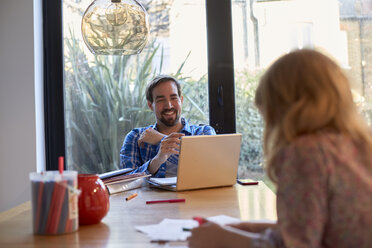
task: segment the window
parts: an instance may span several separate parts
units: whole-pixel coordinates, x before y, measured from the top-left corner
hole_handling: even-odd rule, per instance
[[[164,0],[162,1],[146,1],[159,6],[148,10],[150,14],[153,12],[160,13],[161,21],[159,30],[170,21],[170,11],[168,7],[161,6],[170,3],[178,6],[178,11],[182,14],[184,10],[193,15],[179,18],[179,28],[184,20],[188,18],[187,26],[184,31],[189,31],[184,36],[186,42],[180,43],[177,49],[178,56],[170,59],[164,59],[172,48],[168,45],[172,43],[161,35],[151,44],[153,50],[158,49],[151,64],[156,72],[175,73],[174,68],[178,68],[180,60],[186,60],[180,75],[177,71],[177,76],[182,76],[185,82],[184,93],[197,90],[198,94],[189,93],[195,97],[189,99],[190,104],[184,106],[184,112],[194,113],[186,117],[204,124],[209,123],[220,133],[235,133],[235,116],[233,90],[232,41],[231,35],[226,35],[225,30],[231,31],[231,23],[230,0],[224,0],[216,2],[212,0],[200,1],[172,1]],[[66,133],[64,114],[67,121],[75,110],[72,106],[72,97],[83,93],[76,84],[71,87],[74,69],[82,71],[79,76],[88,81],[91,75],[81,73],[94,69],[98,70],[103,63],[114,63],[119,58],[93,58],[82,51],[86,48],[77,44],[78,40],[75,30],[79,29],[80,20],[74,23],[88,2],[76,0],[75,1],[65,0],[70,3],[67,7],[62,0],[51,1],[43,0],[43,21],[45,57],[44,72],[45,105],[46,149],[46,169],[57,169],[57,157],[63,155],[73,146],[91,146],[98,145],[88,142],[91,137],[88,131],[86,137],[88,141],[83,139],[77,142],[65,141],[65,137],[71,137],[71,129],[76,127],[73,122],[66,121]],[[69,18],[75,19],[70,26],[62,24],[62,5],[66,12],[75,12]],[[91,170],[107,170],[99,162],[94,161],[97,167]],[[208,42],[207,49],[204,41],[207,37],[203,35],[208,24],[212,27],[207,29]],[[69,152],[67,152],[67,164],[74,168]],[[149,112],[134,110],[149,119]],[[62,45],[62,28],[67,39],[64,39],[66,46]],[[197,67],[187,64],[189,60],[199,63]],[[81,116],[74,114],[79,118],[84,118],[92,112],[85,112]],[[90,170],[92,165],[76,164]],[[70,56],[66,49],[76,49]],[[129,91],[138,84],[128,84]],[[135,59],[140,66],[141,55]],[[179,17],[177,12],[173,12],[175,20]],[[161,57],[163,60],[163,66],[158,66]],[[113,149],[109,156],[117,156]],[[67,91],[74,89],[76,94],[71,94]],[[204,59],[208,51],[208,63]],[[213,100],[206,104],[208,96]],[[204,74],[208,65],[208,74]],[[201,17],[206,13],[206,19]],[[72,68],[77,65],[82,68]],[[176,35],[183,35],[182,31]],[[86,126],[92,124],[85,122]],[[200,47],[195,49],[195,44]],[[159,21],[159,15],[155,19]],[[190,46],[184,45],[190,42]],[[118,120],[124,122],[124,118]],[[86,84],[81,87],[88,87]],[[208,81],[208,86],[204,83]]]
[[[254,93],[259,77],[275,59],[293,49],[309,47],[319,49],[336,59],[344,68],[352,80],[352,90],[356,102],[370,123],[372,117],[371,108],[372,94],[370,57],[372,14],[371,0],[251,0],[173,0],[141,1],[146,7],[150,15],[152,28],[152,41],[141,55],[128,58],[110,57],[93,57],[86,49],[80,38],[80,17],[90,0],[44,1],[45,68],[47,169],[56,169],[56,156],[67,154],[68,167],[84,171],[100,172],[114,168],[123,137],[132,127],[154,123],[153,115],[142,105],[133,103],[145,100],[140,95],[138,87],[154,75],[160,73],[169,73],[178,76],[184,84],[185,95],[189,102],[184,107],[183,114],[194,123],[210,124],[220,133],[243,132],[239,177],[264,178],[262,148],[263,123],[253,103]],[[130,103],[115,90],[119,72],[126,74],[126,93],[132,96]],[[97,96],[103,103],[86,105],[93,95],[83,94],[94,80],[101,88]],[[139,76],[138,72],[146,60],[151,62],[146,74]],[[94,111],[99,113],[101,117],[89,119]],[[93,146],[99,146],[104,143],[108,148],[97,149]],[[105,100],[104,90],[113,96]],[[76,121],[84,124],[80,131]],[[61,24],[62,5],[64,20]],[[117,137],[115,142],[107,137]],[[64,91],[65,106],[62,104]],[[100,118],[108,122],[99,122]],[[181,72],[177,73],[182,64]],[[81,156],[82,160],[75,158]]]
[[[264,178],[262,150],[262,120],[253,104],[254,93],[260,76],[271,63],[280,56],[294,49],[309,48],[316,48],[333,57],[345,70],[352,82],[351,88],[356,102],[371,124],[371,86],[368,79],[372,76],[371,66],[367,63],[372,55],[370,51],[372,33],[370,28],[372,24],[372,6],[371,1],[355,0],[294,0],[290,1],[250,0],[232,0],[233,20],[234,54],[237,119],[237,132],[243,133],[243,140],[240,165],[240,176],[260,179]]]
[[[146,103],[145,93],[146,85],[153,77],[159,74],[171,74],[182,83],[184,102],[182,115],[192,123],[197,124],[209,124],[207,62],[206,19],[205,2],[200,0],[152,1],[143,1],[144,7],[148,10],[151,28],[150,41],[140,54],[129,56],[103,56],[91,54],[83,42],[80,28],[83,11],[90,5],[91,0],[84,0],[77,2],[73,0],[63,0],[64,67],[66,156],[68,169],[86,173],[99,173],[119,169],[119,152],[126,134],[135,127],[147,126],[156,122],[154,116]]]

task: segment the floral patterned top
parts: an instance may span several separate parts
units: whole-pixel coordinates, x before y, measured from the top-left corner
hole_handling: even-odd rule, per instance
[[[367,163],[366,158],[371,154],[363,154],[354,144],[351,139],[343,135],[332,133],[323,133],[304,136],[299,138],[289,146],[282,150],[273,163],[278,163],[278,173],[277,208],[279,234],[272,230],[272,235],[266,234],[264,239],[260,242],[263,247],[335,247],[339,248],[350,247],[372,247],[372,163]]]

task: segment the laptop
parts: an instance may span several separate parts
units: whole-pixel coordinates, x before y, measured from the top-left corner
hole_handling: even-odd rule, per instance
[[[147,181],[152,185],[164,189],[175,191],[181,191],[206,188],[226,186],[230,186],[236,183],[239,160],[242,134],[222,134],[219,135],[184,136],[181,139],[177,176],[172,178],[151,178]]]

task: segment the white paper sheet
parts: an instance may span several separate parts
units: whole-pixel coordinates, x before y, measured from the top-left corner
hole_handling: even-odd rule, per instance
[[[183,230],[184,228],[191,229],[198,226],[198,222],[194,220],[188,219],[168,219],[166,218],[158,224],[151,225],[135,226],[136,230],[142,232],[146,234],[150,237],[151,241],[186,241],[192,232]],[[217,215],[219,216],[214,216],[206,218],[208,220],[215,223],[222,225],[233,223],[241,222],[240,219],[224,215]]]
[[[217,215],[219,216],[214,216],[206,218],[208,221],[216,223],[220,225],[224,225],[229,224],[241,222],[241,220],[237,218],[232,217],[224,215]]]
[[[188,231],[183,231],[183,228],[191,229],[198,226],[198,222],[194,220],[186,219],[165,219],[157,225],[135,226],[136,230],[140,231],[148,235],[151,239],[151,241],[185,241],[191,233]]]

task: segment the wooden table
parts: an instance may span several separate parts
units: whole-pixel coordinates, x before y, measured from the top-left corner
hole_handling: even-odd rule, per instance
[[[261,181],[259,185],[247,186],[235,185],[231,187],[227,187],[179,192],[171,192],[145,187],[128,191],[110,196],[110,210],[100,224],[85,226],[80,226],[78,231],[67,234],[51,236],[33,235],[32,230],[31,204],[28,202],[0,214],[0,247],[126,247],[163,247],[167,245],[151,242],[146,235],[135,230],[134,226],[141,225],[157,224],[165,218],[178,219],[190,219],[195,216],[208,217],[218,215],[226,215],[244,220],[256,220],[263,219],[276,220],[275,194]],[[186,198],[186,203],[167,203],[146,205],[146,200],[168,199],[171,198]],[[135,192],[139,193],[137,197],[129,201],[124,198]]]

